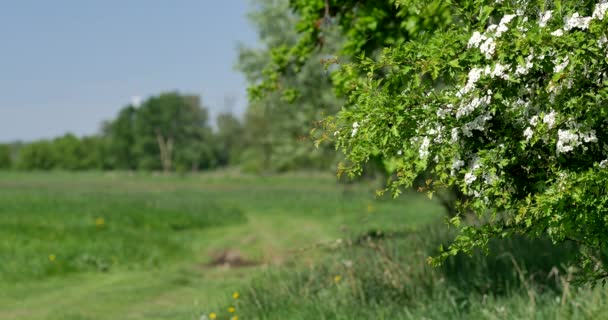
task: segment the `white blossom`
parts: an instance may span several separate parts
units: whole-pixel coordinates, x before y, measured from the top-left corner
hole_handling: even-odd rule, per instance
[[[483,174],[484,182],[489,185],[494,185],[497,179],[496,175],[492,173],[485,173]]]
[[[459,132],[458,128],[453,128],[451,131],[451,142],[454,144],[458,142],[459,138]]]
[[[457,158],[455,158],[452,163],[452,169],[457,170],[461,169],[465,164],[466,163],[462,160]]]
[[[491,59],[495,52],[496,48],[496,44],[493,38],[487,38],[480,46],[480,51],[485,55],[486,59]]]
[[[599,165],[601,167],[599,168],[604,168],[608,167],[608,159],[604,159],[606,160],[602,160]]]
[[[429,153],[428,149],[430,144],[430,140],[428,137],[424,137],[419,149],[419,155],[421,159],[425,159],[428,157]]]
[[[497,62],[491,74],[492,77],[498,77],[503,79],[508,80],[509,76],[506,72],[510,71],[509,70],[509,67],[501,64]]]
[[[575,133],[570,130],[566,130],[558,129],[558,139],[556,147],[558,153],[566,153],[572,151],[576,147],[580,145],[579,136]]]
[[[474,89],[476,84],[479,80],[481,77],[483,70],[484,69],[478,68],[472,68],[469,72],[467,82],[463,89],[459,92],[460,96],[461,96],[470,92]]]
[[[511,15],[504,15],[499,23],[499,25],[502,25],[510,23],[517,15],[513,14],[509,14]]]
[[[608,1],[606,1],[604,0],[596,5],[593,13],[592,16],[593,19],[603,20],[603,19],[605,15],[608,10]]]
[[[532,119],[531,117],[529,123],[531,124],[529,125],[536,126],[538,122],[538,116],[535,115],[534,117],[533,115]]]
[[[548,10],[548,11],[543,12],[540,17],[540,19],[538,23],[541,28],[547,27],[546,26],[547,24],[550,19],[551,19],[552,15],[552,10]]]
[[[445,117],[451,113],[453,106],[450,104],[443,108],[439,107],[436,113],[436,114],[439,119],[445,119]]]
[[[564,31],[565,30],[570,30],[576,28],[583,29],[588,29],[590,21],[591,21],[591,17],[581,17],[577,11],[573,15],[565,19]]]
[[[564,130],[560,129],[558,132],[558,139],[556,147],[558,153],[566,153],[571,151],[575,148],[581,145],[583,142],[588,143],[594,143],[598,142],[595,131],[591,130],[586,132],[576,132],[576,130]],[[578,127],[581,125],[575,125]]]
[[[567,57],[566,57],[560,62],[562,63],[557,63],[558,59],[554,61],[555,66],[554,67],[554,71],[555,73],[559,73],[561,72],[568,66],[569,62],[569,58]]]
[[[556,116],[556,112],[552,110],[551,112],[543,116],[543,123],[547,124],[549,129],[553,128],[555,126]]]
[[[516,75],[524,75],[528,74],[529,70],[533,68],[533,62],[534,56],[535,55],[531,54],[527,56],[525,61],[526,61],[524,65],[518,65],[516,68],[516,72],[515,70]]]
[[[356,134],[358,130],[359,126],[358,122],[354,122],[352,126],[352,130],[351,137],[354,137]]]
[[[597,41],[598,45],[600,48],[604,48],[604,45],[605,47],[607,43],[608,45],[608,39],[605,35],[603,36]]]
[[[465,184],[469,185],[474,182],[477,178],[472,172],[467,172],[465,175],[464,180]]]
[[[491,96],[487,95],[480,98],[478,97],[473,98],[470,102],[466,103],[463,103],[459,108],[456,113],[456,118],[458,119],[468,115],[480,107],[489,105],[491,101]]]
[[[533,131],[531,127],[527,127],[524,131],[524,133],[523,133],[526,139],[526,141],[529,141],[533,135],[534,132]]]
[[[554,31],[550,34],[553,36],[559,37],[563,35],[564,34],[562,29],[558,29]]]
[[[481,43],[487,39],[487,37],[479,32],[477,31],[475,31],[469,40],[468,44],[468,48],[469,48],[473,47],[478,48]]]
[[[484,115],[480,115],[470,122],[465,124],[462,128],[463,134],[468,137],[472,137],[472,131],[476,130],[479,131],[485,131],[487,121],[491,120],[492,116],[489,114],[482,114]]]
[[[591,142],[593,143],[597,143],[598,141],[595,130],[590,130],[590,131],[579,133],[580,138],[582,138],[583,142],[587,143]]]

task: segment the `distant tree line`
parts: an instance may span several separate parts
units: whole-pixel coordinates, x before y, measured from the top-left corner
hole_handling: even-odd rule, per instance
[[[208,109],[201,105],[199,96],[185,95],[174,92],[170,92],[151,97],[138,106],[128,105],[121,109],[116,118],[103,124],[101,132],[97,135],[78,137],[69,133],[57,138],[39,140],[27,143],[0,144],[0,169],[35,170],[120,170],[171,171],[194,171],[210,169],[228,165],[236,159],[242,137],[242,124],[234,115],[226,113],[218,116],[216,130],[212,130],[208,120]]]
[[[65,170],[70,171],[101,170],[184,172],[206,170],[229,166],[239,167],[251,172],[265,172],[307,168],[312,169],[331,168],[331,156],[324,156],[328,152],[320,150],[316,156],[310,141],[305,141],[300,135],[306,134],[312,124],[300,121],[300,129],[282,132],[263,130],[281,125],[286,126],[291,114],[279,115],[280,110],[274,110],[274,114],[256,114],[250,109],[242,122],[230,112],[217,115],[215,129],[209,123],[208,109],[202,105],[198,96],[181,94],[177,92],[169,92],[148,98],[139,107],[131,104],[121,109],[115,118],[103,123],[99,134],[81,137],[69,133],[59,137],[23,143],[0,144],[0,170]],[[294,153],[298,148],[305,148],[306,152]],[[281,156],[275,149],[284,148]],[[275,123],[282,117],[284,124]],[[268,102],[267,108],[275,107]]]

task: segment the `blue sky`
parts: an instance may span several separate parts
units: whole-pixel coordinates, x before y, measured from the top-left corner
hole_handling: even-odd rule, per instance
[[[237,96],[233,112],[241,113],[246,104],[246,91],[243,77],[233,69],[236,58],[236,46],[239,41],[254,46],[257,36],[245,16],[250,4],[245,0],[59,0],[54,1],[24,0],[14,1],[0,0],[0,141],[25,140],[57,136],[67,132],[83,135],[98,132],[102,120],[111,119],[121,107],[129,103],[134,96],[146,96],[169,90],[200,94],[213,115],[222,110],[225,95]]]

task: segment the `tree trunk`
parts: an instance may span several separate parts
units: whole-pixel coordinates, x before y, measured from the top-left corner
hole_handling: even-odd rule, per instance
[[[172,162],[173,142],[172,138],[165,139],[157,130],[157,141],[159,146],[160,156],[161,165],[165,173],[171,172],[172,168]]]

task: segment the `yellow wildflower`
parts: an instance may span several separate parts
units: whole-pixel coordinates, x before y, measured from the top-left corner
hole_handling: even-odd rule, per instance
[[[105,219],[102,217],[100,217],[95,220],[95,223],[98,228],[99,227],[103,227],[105,224]]]
[[[216,313],[213,313],[213,312],[209,314],[209,318],[212,319],[212,320],[217,318],[217,317]]]
[[[233,320],[238,320],[238,316],[234,316],[230,319]]]
[[[234,299],[238,299],[240,296],[241,295],[237,292],[234,292],[232,296]]]
[[[374,206],[372,204],[368,204],[367,207],[367,212],[369,213],[373,213],[375,210]]]
[[[48,258],[50,262],[54,262],[56,260],[56,256],[54,254],[50,254],[48,257]]]
[[[341,277],[340,275],[336,275],[334,278],[334,282],[337,283],[339,283],[341,281]]]
[[[228,310],[229,313],[234,313],[236,311],[235,307],[229,307]]]

